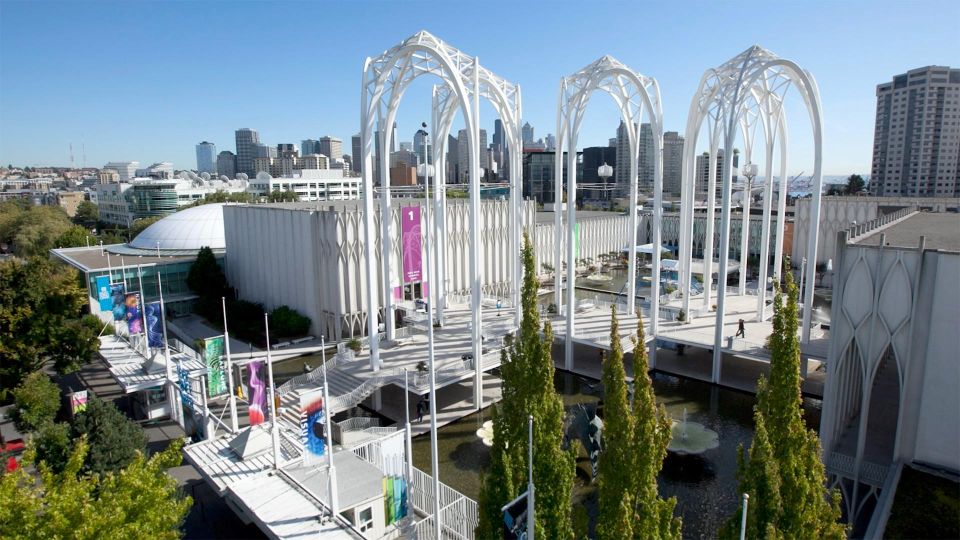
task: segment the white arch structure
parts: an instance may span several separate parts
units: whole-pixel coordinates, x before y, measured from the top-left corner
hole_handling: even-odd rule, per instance
[[[765,139],[765,164],[763,194],[763,224],[756,315],[757,321],[765,318],[766,286],[769,256],[771,207],[773,196],[772,170],[775,144],[780,147],[780,173],[774,271],[776,277],[781,267],[786,200],[787,134],[784,98],[790,88],[795,87],[804,101],[811,121],[814,149],[812,208],[807,259],[815,262],[822,181],[822,112],[818,88],[812,75],[795,63],[758,46],[753,46],[720,66],[705,72],[689,109],[682,169],[682,195],[680,253],[680,289],[683,293],[683,308],[690,319],[690,286],[695,196],[695,173],[696,143],[705,122],[710,150],[708,176],[706,232],[704,246],[704,287],[702,312],[709,312],[710,294],[712,276],[717,154],[721,144],[726,153],[723,161],[718,283],[712,378],[714,382],[719,382],[722,334],[725,309],[727,270],[729,255],[730,218],[734,144],[738,129],[744,146],[744,159],[750,164],[759,124]],[[742,232],[739,294],[745,294],[749,210],[745,206]],[[802,331],[802,342],[809,341],[813,286],[805,290]],[[811,263],[806,270],[806,281],[813,283],[815,268]]]
[[[635,312],[637,214],[639,135],[640,124],[644,111],[648,112],[654,143],[653,274],[651,282],[650,334],[656,336],[659,299],[660,254],[662,205],[662,108],[657,80],[638,73],[610,56],[604,56],[575,73],[561,79],[558,100],[557,143],[555,162],[555,231],[562,232],[560,205],[562,200],[563,152],[567,147],[567,184],[566,257],[567,263],[565,369],[573,370],[573,339],[575,328],[575,272],[574,233],[576,222],[576,150],[579,132],[586,107],[593,92],[599,90],[608,93],[617,105],[627,129],[630,149],[630,224],[627,309],[629,313]],[[561,241],[555,241],[555,301],[558,313],[562,313]]]
[[[471,295],[471,333],[475,372],[474,396],[477,409],[482,405],[481,357],[482,289],[482,255],[480,233],[480,189],[479,98],[486,97],[500,115],[511,142],[512,218],[515,230],[511,240],[519,245],[520,225],[519,217],[522,150],[519,146],[520,89],[479,65],[479,58],[471,57],[422,30],[379,56],[365,61],[361,92],[361,134],[364,216],[367,239],[364,245],[366,264],[368,334],[370,338],[370,363],[373,370],[380,370],[377,290],[381,290],[386,338],[393,339],[394,327],[390,258],[391,248],[390,220],[391,192],[388,175],[389,153],[393,125],[401,99],[412,81],[423,74],[439,77],[443,84],[434,88],[432,122],[433,161],[437,175],[434,203],[437,209],[433,227],[437,238],[445,237],[445,166],[446,139],[457,111],[461,112],[468,135],[471,231],[470,272]],[[377,272],[374,261],[377,233],[374,221],[373,134],[378,128],[381,133],[379,150],[381,177],[380,196],[381,288],[376,286]],[[441,315],[446,298],[444,269],[446,261],[441,258],[437,265],[440,273],[428,268],[430,295],[438,300]],[[519,259],[513,266],[513,304],[518,305]],[[437,249],[442,258],[444,249]]]

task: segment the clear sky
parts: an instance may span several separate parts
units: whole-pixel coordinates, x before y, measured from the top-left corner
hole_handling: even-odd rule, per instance
[[[948,1],[652,2],[370,2],[57,2],[0,0],[0,162],[21,165],[69,165],[69,145],[72,141],[76,165],[85,164],[98,167],[111,160],[172,161],[177,168],[195,168],[194,145],[203,140],[214,142],[219,150],[234,150],[234,129],[244,127],[257,128],[263,143],[294,142],[325,135],[340,136],[348,153],[350,136],[359,131],[359,88],[364,57],[375,56],[420,29],[426,29],[522,87],[524,119],[534,125],[538,138],[555,131],[558,80],[607,53],[660,82],[666,130],[684,131],[687,111],[701,74],[756,43],[807,68],[818,80],[824,109],[825,174],[868,173],[871,156],[876,85],[906,70],[930,64],[960,66],[960,1]],[[619,116],[608,98],[597,95],[592,101],[579,138],[583,146],[604,145],[614,135]],[[429,113],[430,82],[420,78],[406,95],[398,119],[398,139],[406,142]],[[811,170],[811,145],[806,114],[795,101],[791,110],[791,174]],[[492,138],[494,112],[485,106],[481,111],[482,124]]]

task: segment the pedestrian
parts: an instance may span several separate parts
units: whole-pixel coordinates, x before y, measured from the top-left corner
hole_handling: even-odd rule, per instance
[[[418,417],[418,423],[422,422],[424,413],[426,409],[426,404],[423,398],[421,397],[416,406],[416,409]]]
[[[745,339],[745,324],[743,319],[739,319],[737,332],[734,337],[741,337]]]

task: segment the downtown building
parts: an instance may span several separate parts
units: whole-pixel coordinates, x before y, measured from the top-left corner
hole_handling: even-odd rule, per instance
[[[201,173],[205,172],[212,175],[217,174],[217,156],[216,145],[206,141],[197,144],[196,147],[197,173]]]
[[[872,168],[869,188],[872,195],[898,197],[960,197],[960,95],[960,70],[942,66],[927,66],[896,75],[891,82],[878,85],[876,90],[877,100]]]
[[[255,176],[254,160],[258,155],[258,148],[260,144],[259,136],[256,130],[246,128],[242,128],[235,131],[236,157],[236,172],[246,174],[250,177]]]

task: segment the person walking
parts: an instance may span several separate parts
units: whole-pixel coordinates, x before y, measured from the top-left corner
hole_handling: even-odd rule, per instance
[[[416,406],[416,410],[418,417],[418,423],[422,422],[424,413],[426,409],[426,404],[423,398],[421,397]]]
[[[738,328],[737,332],[734,337],[741,337],[745,339],[745,323],[743,319],[739,319]]]

